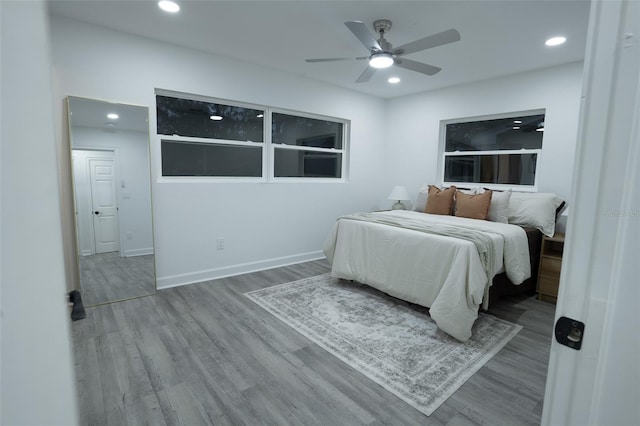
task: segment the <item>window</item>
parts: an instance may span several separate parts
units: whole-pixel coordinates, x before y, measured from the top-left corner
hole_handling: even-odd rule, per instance
[[[234,141],[263,142],[263,118],[264,110],[186,99],[164,96],[157,96],[157,134],[193,137]]]
[[[479,184],[503,186],[536,187],[536,171],[538,156],[542,149],[545,113],[535,113],[530,115],[513,115],[499,118],[472,120],[455,120],[443,122],[444,134],[443,177],[444,184],[465,185],[475,185]]]
[[[336,122],[273,112],[272,117],[272,143],[274,147],[274,177],[342,178],[343,135],[343,124]]]
[[[162,176],[171,177],[203,177],[272,180],[320,179],[343,180],[345,167],[348,121],[292,112],[275,111],[271,108],[249,105],[226,101],[222,102],[192,99],[158,94],[156,98],[157,108],[157,132],[161,140]],[[267,123],[271,124],[269,133]]]
[[[262,177],[263,173],[264,110],[237,105],[233,105],[158,95],[156,99],[157,113],[157,133],[161,136],[162,176],[199,176],[222,177]]]
[[[262,148],[258,147],[239,146],[219,144],[162,140],[161,146],[162,154],[162,170],[163,176],[206,176],[229,177],[262,177]]]

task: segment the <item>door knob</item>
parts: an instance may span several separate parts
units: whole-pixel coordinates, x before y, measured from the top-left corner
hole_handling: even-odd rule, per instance
[[[96,211],[94,212],[96,216],[97,215],[99,214],[99,211]]]

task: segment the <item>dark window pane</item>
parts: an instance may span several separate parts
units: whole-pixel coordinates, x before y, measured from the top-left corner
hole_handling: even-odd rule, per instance
[[[538,115],[515,117],[500,119],[446,124],[446,143],[445,148],[446,152],[465,151],[480,151],[526,149],[542,149],[543,131],[536,130],[544,127],[545,114]]]
[[[337,153],[330,153],[282,149],[275,149],[274,172],[274,177],[306,177],[329,178],[341,178],[342,155]]]
[[[174,135],[238,141],[244,141],[263,142],[263,110],[255,109],[171,97],[157,95],[156,99],[157,107],[157,134]],[[216,120],[211,117],[220,118]]]
[[[475,155],[453,156],[445,156],[445,173],[444,180],[447,182],[463,182],[520,185],[534,185],[535,181],[535,177],[537,154],[505,154],[503,155]]]
[[[342,149],[343,124],[337,122],[308,118],[285,114],[277,113],[272,113],[272,142],[278,144],[282,144],[323,148],[331,148]]]
[[[206,176],[229,177],[262,177],[262,147],[237,146],[218,144],[180,142],[163,140],[161,148],[162,158],[162,176]]]

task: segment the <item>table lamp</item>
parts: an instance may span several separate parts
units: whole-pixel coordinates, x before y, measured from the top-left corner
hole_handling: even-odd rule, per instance
[[[401,201],[410,199],[407,189],[403,186],[395,186],[389,195],[388,199],[397,201],[392,207],[393,210],[402,209],[402,210],[406,209],[405,205]]]

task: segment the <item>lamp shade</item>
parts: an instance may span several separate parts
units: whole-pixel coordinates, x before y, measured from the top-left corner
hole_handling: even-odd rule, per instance
[[[404,186],[395,186],[391,192],[388,197],[388,199],[393,200],[399,201],[404,200],[408,200],[411,198],[410,197],[407,190]]]

